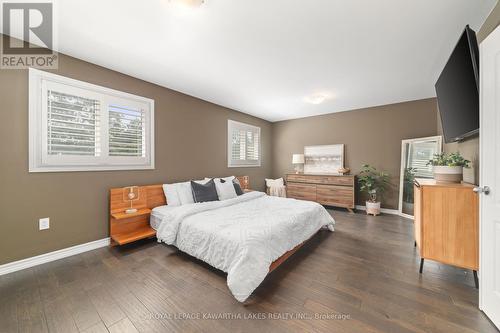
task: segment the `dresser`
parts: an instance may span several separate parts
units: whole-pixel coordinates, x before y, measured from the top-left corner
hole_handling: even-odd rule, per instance
[[[473,270],[476,286],[478,285],[477,272],[479,265],[479,199],[477,194],[473,192],[474,185],[468,184],[439,183],[431,179],[416,179],[414,187],[414,210],[415,244],[418,248],[421,259],[420,268],[420,274],[423,270],[424,258],[463,268]]]
[[[347,208],[351,213],[355,207],[355,177],[347,175],[324,175],[302,174],[286,174],[287,197],[296,199],[314,201],[323,205]]]

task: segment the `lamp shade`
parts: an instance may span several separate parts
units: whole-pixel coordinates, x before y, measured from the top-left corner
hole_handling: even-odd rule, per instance
[[[303,164],[305,163],[304,154],[293,154],[292,160],[292,164]]]

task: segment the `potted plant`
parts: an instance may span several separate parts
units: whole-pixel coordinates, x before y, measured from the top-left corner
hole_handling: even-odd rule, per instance
[[[433,159],[429,160],[428,165],[432,165],[433,169],[434,179],[439,182],[443,182],[460,183],[463,178],[463,168],[470,168],[470,161],[465,159],[457,152],[454,153],[446,154],[447,153],[435,154]]]
[[[365,193],[369,196],[369,200],[366,203],[366,213],[371,214],[375,216],[380,214],[381,204],[380,200],[384,191],[389,184],[389,176],[387,173],[377,170],[372,166],[366,164],[362,166],[362,169],[358,176],[358,182],[360,186],[360,191]]]
[[[404,172],[403,183],[403,212],[405,213],[407,212],[413,214],[414,206],[414,182],[416,169],[411,167],[409,168],[405,168]]]

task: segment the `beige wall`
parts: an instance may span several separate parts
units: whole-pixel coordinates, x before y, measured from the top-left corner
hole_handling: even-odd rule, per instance
[[[364,162],[390,172],[394,186],[389,192],[384,203],[386,208],[397,208],[401,139],[436,135],[441,129],[434,99],[410,102],[307,118],[280,122],[274,124],[88,63],[61,55],[58,74],[155,99],[156,169],[151,171],[114,171],[110,172],[28,173],[28,76],[25,70],[0,70],[0,114],[4,120],[0,123],[1,161],[0,183],[2,187],[0,199],[0,264],[103,238],[108,236],[108,188],[135,184],[151,184],[176,181],[207,176],[239,175],[250,174],[252,188],[263,189],[263,179],[270,176],[279,177],[291,170],[291,154],[303,151],[304,145],[346,143],[346,165],[356,173]],[[226,159],[226,124],[228,118],[250,123],[262,127],[263,167],[228,169]],[[466,172],[466,181],[477,182],[478,139],[474,138],[462,143],[444,146],[447,151],[459,151],[469,159],[476,161],[475,168]],[[478,38],[481,42],[500,22],[500,6],[497,5],[478,33]],[[49,231],[38,232],[38,218],[51,217],[51,227]]]
[[[475,184],[479,184],[479,138],[477,137],[470,138],[462,142],[458,143],[445,144],[444,147],[445,152],[459,152],[467,159],[472,161],[472,168],[464,170],[464,181]],[[477,33],[478,42],[481,43],[500,23],[500,3],[497,4],[484,23],[481,29]],[[442,135],[442,127],[440,118],[438,114],[438,132]]]
[[[437,135],[435,122],[437,110],[435,99],[422,100],[395,104],[292,120],[278,122],[273,124],[273,131],[272,150],[274,151],[272,163],[274,177],[281,177],[293,169],[291,164],[292,154],[303,152],[304,146],[311,145],[334,144],[345,143],[345,166],[351,168],[353,174],[357,174],[362,164],[367,163],[390,173],[394,186],[389,190],[383,203],[383,207],[397,209],[398,203],[400,165],[401,153],[401,140]],[[362,204],[362,198],[358,195],[358,204]]]
[[[156,169],[151,171],[72,172],[68,173],[28,173],[28,74],[26,70],[0,70],[0,115],[3,120],[0,124],[1,156],[0,182],[2,186],[0,198],[0,264],[83,243],[108,237],[108,192],[109,188],[135,184],[157,184],[207,176],[250,175],[252,188],[264,189],[264,178],[271,176],[271,123],[152,84],[67,56],[61,56],[57,73],[69,77],[155,99],[155,119]],[[262,135],[262,168],[227,168],[226,147],[227,119],[232,119],[260,126]],[[51,217],[51,230],[38,231],[38,218]]]

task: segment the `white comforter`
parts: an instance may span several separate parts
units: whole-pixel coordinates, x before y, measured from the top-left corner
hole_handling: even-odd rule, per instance
[[[322,227],[328,227],[332,232],[335,221],[327,211],[319,204],[312,202],[268,196],[261,192],[250,192],[233,199],[221,201],[184,205],[164,212],[157,234],[158,240],[177,247],[181,250],[227,273],[227,284],[235,298],[241,302],[245,301],[264,279],[268,273],[270,264],[286,252],[308,239]]]

